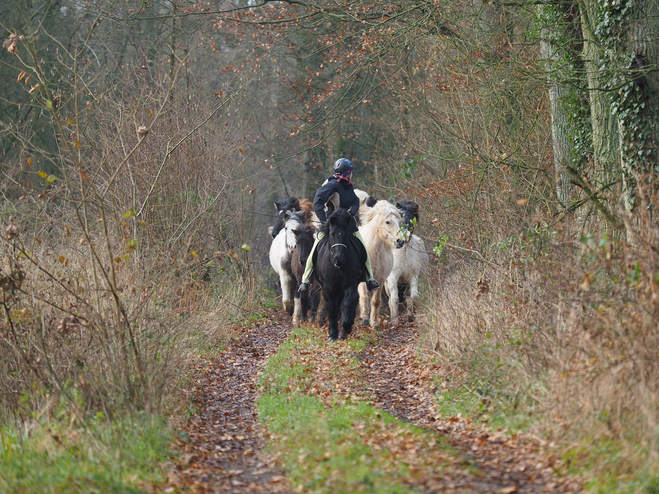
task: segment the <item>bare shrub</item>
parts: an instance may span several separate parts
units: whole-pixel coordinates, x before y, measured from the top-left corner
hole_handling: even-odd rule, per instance
[[[247,251],[239,249],[245,240],[235,206],[243,200],[240,174],[244,174],[245,156],[239,145],[242,125],[215,125],[233,97],[205,100],[176,86],[175,71],[153,69],[148,77],[137,68],[110,74],[84,72],[71,53],[60,50],[57,62],[71,77],[56,88],[46,76],[37,39],[28,38],[23,48],[31,57],[24,70],[41,83],[32,103],[41,109],[49,140],[43,145],[35,144],[44,138],[33,129],[17,126],[3,126],[3,136],[16,142],[15,151],[2,164],[8,181],[3,182],[3,193],[17,200],[3,204],[6,231],[0,245],[2,307],[0,351],[0,413],[25,413],[62,397],[84,409],[103,410],[108,416],[124,408],[158,411],[185,367],[187,358],[218,336],[218,313],[234,314],[233,297],[240,297],[243,310],[248,309],[256,288]]]

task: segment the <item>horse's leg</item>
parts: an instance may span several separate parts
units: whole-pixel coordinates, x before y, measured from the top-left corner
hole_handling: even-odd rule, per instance
[[[352,331],[354,323],[359,297],[358,291],[354,288],[349,289],[345,295],[342,304],[342,327],[339,336],[341,339],[345,339]]]
[[[300,292],[296,292],[294,296],[294,309],[292,322],[294,326],[299,326],[300,322],[304,320],[304,316],[302,299],[302,295]]]
[[[361,325],[370,325],[369,312],[369,294],[366,287],[366,283],[360,283],[358,288],[359,302],[360,316],[362,320]]]
[[[315,285],[313,285],[311,291],[309,298],[309,311],[310,309],[309,320],[312,322],[316,320],[319,305],[320,301],[320,289]]]
[[[371,322],[371,326],[376,328],[380,328],[380,320],[379,311],[381,295],[381,290],[377,290],[372,293],[371,298],[371,317],[370,315]]]
[[[413,275],[409,283],[410,290],[410,294],[407,303],[407,314],[409,322],[413,322],[415,319],[416,308],[418,304],[419,293],[418,288],[418,275]]]
[[[398,309],[399,299],[398,294],[397,277],[393,270],[387,280],[387,286],[389,297],[390,320],[392,325],[398,325],[398,316],[399,318]]]
[[[337,294],[331,297],[325,296],[324,299],[328,310],[329,324],[329,339],[333,341],[337,340],[339,335],[338,324],[338,319],[340,315],[340,305]]]
[[[294,305],[293,300],[295,289],[295,279],[290,272],[286,270],[282,270],[280,274],[280,281],[282,289],[282,301],[284,309],[290,315],[292,315],[294,310]]]
[[[305,292],[305,293],[296,292],[301,294],[300,295],[300,299],[301,313],[300,318],[301,316],[301,321],[303,321],[307,320],[307,315],[309,308],[309,294]]]
[[[328,321],[328,305],[324,297],[325,296],[323,296],[321,305],[319,306],[318,319],[318,325],[321,326],[325,325]]]

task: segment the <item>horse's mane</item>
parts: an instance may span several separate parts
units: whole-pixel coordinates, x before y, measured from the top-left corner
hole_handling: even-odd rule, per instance
[[[302,224],[306,223],[307,216],[306,212],[302,211],[286,211],[285,216],[287,225],[288,227],[288,220],[292,220],[297,223]],[[297,224],[294,228],[298,228]]]
[[[290,197],[281,201],[276,201],[275,206],[278,211],[300,211],[301,209],[300,202],[298,198],[294,197]]]
[[[315,233],[315,229],[313,225],[309,224],[301,224],[297,226],[296,226],[294,230],[295,233],[299,235],[302,234],[307,234],[312,235]]]
[[[385,200],[378,200],[370,209],[366,209],[363,213],[362,220],[362,224],[370,223],[379,217],[383,219],[390,214],[394,214],[400,219],[402,220],[402,216],[399,210],[392,204]]]
[[[360,189],[355,188],[354,191],[355,195],[360,199],[360,206],[362,205],[371,197],[369,193]]]
[[[306,213],[305,222],[308,222],[312,220],[314,216],[313,209],[313,205],[310,201],[305,198],[303,198],[299,200],[300,210],[305,212]]]
[[[396,203],[396,207],[402,211],[410,214],[414,218],[418,221],[419,217],[419,205],[413,201],[401,200]]]
[[[327,237],[329,234],[330,226],[335,225],[342,227],[349,228],[352,218],[350,214],[347,210],[342,208],[338,208],[332,212],[328,215],[327,220],[321,227],[321,232]]]
[[[305,198],[303,198],[299,200],[300,210],[302,210],[310,212],[313,210],[313,205],[310,201]]]

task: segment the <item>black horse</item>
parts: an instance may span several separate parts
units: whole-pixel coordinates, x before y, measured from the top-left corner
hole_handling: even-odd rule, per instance
[[[290,197],[281,201],[276,201],[274,205],[277,211],[276,221],[270,232],[274,239],[284,227],[286,218],[286,211],[292,211],[296,212],[301,211],[305,212],[304,222],[306,223],[312,220],[312,216],[313,205],[306,199],[299,199],[295,197]]]
[[[314,255],[315,276],[322,289],[325,306],[329,320],[329,339],[334,341],[338,338],[345,339],[351,333],[355,318],[356,309],[359,300],[359,296],[357,288],[360,282],[365,281],[364,263],[366,259],[366,252],[362,244],[353,235],[350,229],[352,218],[348,211],[342,208],[338,208],[329,215],[321,230],[324,236],[317,246]],[[340,316],[342,322],[340,331],[338,321]]]
[[[412,233],[416,224],[419,219],[419,205],[413,201],[401,200],[395,204],[397,208],[401,213],[403,217],[403,221],[402,226],[408,230]]]
[[[296,238],[296,245],[291,254],[291,269],[296,280],[296,287],[300,285],[307,260],[313,246],[315,229],[312,225],[306,224],[302,224],[295,228],[293,232]],[[312,283],[309,292],[300,292],[296,290],[294,297],[295,301],[293,319],[293,324],[297,325],[301,322],[307,320],[307,312],[310,312],[308,320],[313,322],[316,317],[319,304],[320,290],[317,283]]]
[[[271,234],[274,239],[285,225],[285,215],[286,211],[300,211],[301,209],[300,203],[298,198],[294,197],[290,197],[286,199],[281,201],[276,201],[274,205],[277,211],[277,218],[275,224],[272,229]]]

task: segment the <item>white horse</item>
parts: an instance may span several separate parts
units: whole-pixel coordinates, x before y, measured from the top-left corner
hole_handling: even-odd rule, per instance
[[[405,297],[408,317],[409,322],[414,320],[415,307],[419,296],[418,286],[420,274],[429,264],[429,257],[423,239],[411,233],[418,219],[418,205],[410,201],[401,201],[395,205],[401,211],[403,218],[403,226],[406,230],[406,242],[404,247],[394,251],[394,266],[387,279],[386,286],[389,298],[390,318],[392,325],[398,325],[399,286]]]
[[[296,281],[291,269],[291,254],[296,245],[296,236],[293,229],[305,222],[308,214],[304,211],[286,211],[284,219],[285,223],[284,227],[277,235],[272,242],[269,254],[271,266],[279,276],[282,292],[282,300],[283,308],[292,316],[294,307],[294,295],[296,288]]]
[[[383,286],[393,268],[394,262],[394,256],[393,251],[403,246],[405,240],[401,231],[402,215],[396,207],[385,200],[380,200],[371,208],[364,210],[359,229],[371,259],[374,278]],[[368,294],[365,283],[361,283],[359,287],[360,297],[360,310],[363,325],[370,324],[375,327],[380,327],[379,309],[381,300],[381,289]]]
[[[423,240],[418,236],[413,234],[403,248],[397,249],[394,253],[394,265],[392,270],[387,279],[386,285],[389,298],[390,318],[392,325],[398,325],[399,286],[405,291],[406,304],[408,317],[408,321],[413,321],[416,306],[419,296],[419,278],[421,273],[429,264],[429,256],[426,250]]]

